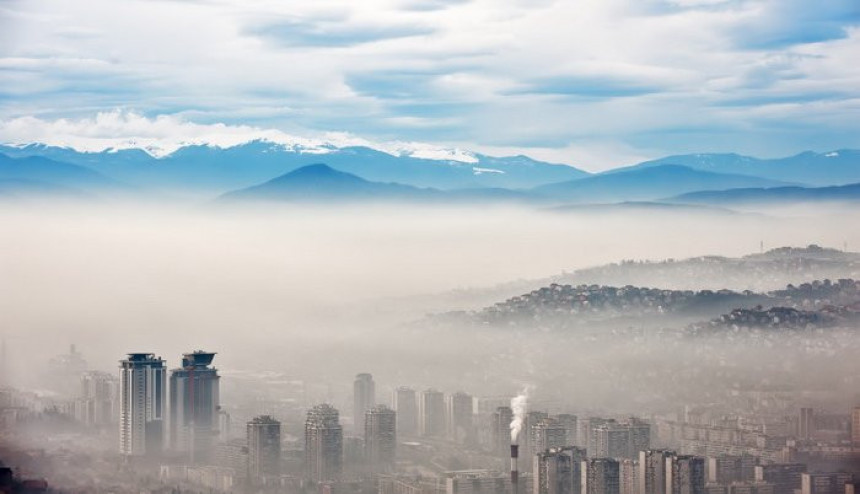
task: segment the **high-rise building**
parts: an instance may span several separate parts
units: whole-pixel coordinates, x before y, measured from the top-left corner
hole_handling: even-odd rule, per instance
[[[578,443],[577,434],[578,419],[576,415],[568,414],[560,414],[555,417],[557,421],[566,431],[566,437],[565,446],[576,446],[584,448],[586,447]]]
[[[762,482],[774,485],[775,492],[780,493],[792,493],[796,489],[801,489],[801,475],[806,472],[806,465],[802,463],[778,463],[774,464],[760,465],[755,467],[755,481],[760,483]]]
[[[703,457],[692,456],[688,455],[675,455],[666,459],[666,494],[705,494],[705,462]]]
[[[361,373],[356,375],[354,383],[354,404],[353,413],[354,429],[357,436],[363,433],[363,422],[366,411],[376,405],[375,383],[371,374],[367,373]]]
[[[635,418],[631,418],[624,422],[617,422],[613,420],[607,420],[592,427],[591,432],[591,443],[594,456],[636,459],[640,451],[647,451],[650,447],[650,425],[646,422]]]
[[[532,410],[528,412],[527,411],[521,432],[518,438],[518,441],[523,451],[533,455],[537,450],[532,444],[532,426],[541,422],[549,417],[548,412],[537,410]],[[530,471],[532,467],[532,462],[527,462],[525,470]]]
[[[170,410],[169,431],[170,445],[172,450],[186,454],[192,463],[206,459],[211,451],[218,436],[219,384],[220,378],[215,368],[210,366],[216,353],[197,351],[183,355],[181,367],[171,371],[170,380]]]
[[[8,386],[12,382],[11,375],[11,366],[8,359],[7,346],[7,342],[5,336],[0,339],[0,387]]]
[[[640,451],[645,451],[651,448],[651,424],[640,419],[631,417],[626,421],[626,425],[630,433],[630,452],[628,458],[637,459]]]
[[[474,421],[473,406],[473,396],[462,392],[458,392],[447,397],[446,404],[448,431],[448,437],[456,442],[460,444],[473,444],[476,438],[476,431]]]
[[[584,449],[573,447],[546,449],[534,455],[533,466],[533,494],[580,494],[582,487],[582,462],[586,460],[586,453]]]
[[[380,405],[370,409],[365,413],[364,444],[365,459],[371,472],[392,472],[395,463],[397,438],[396,431],[397,413],[384,405]]]
[[[630,457],[631,453],[630,429],[624,424],[620,424],[614,421],[610,421],[597,426],[592,430],[593,444],[593,449],[589,450],[595,457],[626,458]]]
[[[846,490],[846,484],[853,483],[853,475],[850,473],[801,473],[801,494],[843,494]]]
[[[798,425],[798,437],[801,439],[811,439],[815,433],[814,410],[811,408],[801,408]]]
[[[119,426],[120,452],[125,455],[134,456],[157,455],[162,452],[165,432],[164,423],[166,416],[166,370],[164,360],[150,353],[129,353],[126,359],[120,361],[120,411]]]
[[[446,473],[445,486],[445,494],[527,494],[531,485],[531,479],[526,476],[520,476],[514,489],[509,476],[486,470],[466,470],[464,471],[454,471]],[[431,491],[435,493],[439,491],[435,489]]]
[[[675,455],[674,451],[662,450],[645,450],[639,452],[639,468],[638,472],[639,482],[639,494],[664,494],[666,487],[666,461]]]
[[[639,483],[638,482],[638,461],[631,459],[623,459],[619,461],[620,494],[638,494]]]
[[[589,417],[578,421],[578,440],[582,446],[586,448],[592,456],[597,456],[594,452],[597,450],[595,429],[601,425],[614,422],[614,420],[597,417]]]
[[[119,413],[119,381],[116,376],[100,371],[86,371],[81,376],[81,396],[76,400],[74,413],[76,420],[90,427],[100,427],[116,423]]]
[[[406,387],[398,387],[394,392],[394,409],[397,415],[397,434],[402,437],[412,437],[418,435],[418,406],[416,394],[414,389]]]
[[[531,425],[530,430],[530,440],[531,454],[534,455],[549,449],[562,448],[570,445],[567,441],[567,429],[556,420],[552,418],[545,418]]]
[[[620,494],[620,466],[617,460],[609,458],[591,458],[582,462],[582,481],[581,494]]]
[[[511,438],[510,425],[513,419],[513,412],[510,407],[505,406],[498,407],[492,417],[492,432],[491,436],[493,453],[505,458],[507,458],[510,452]]]
[[[343,431],[339,421],[339,412],[329,404],[320,404],[308,411],[305,426],[305,460],[306,478],[316,482],[337,480],[341,476],[343,469]]]
[[[851,435],[853,444],[855,448],[860,448],[860,406],[853,408],[852,414],[851,429]]]
[[[743,482],[752,482],[755,478],[755,467],[759,462],[758,457],[751,455],[724,455],[716,457],[709,457],[707,460],[707,481],[711,483],[728,485],[729,484]]]
[[[443,393],[433,389],[428,389],[420,394],[419,409],[420,431],[422,436],[431,437],[444,437],[446,429],[445,418],[445,402]]]
[[[281,472],[281,423],[270,416],[265,415],[256,417],[247,423],[247,442],[248,476],[252,483],[259,483],[264,476],[278,476]]]
[[[56,392],[60,395],[70,398],[74,398],[79,385],[81,376],[87,369],[88,365],[82,354],[77,351],[76,347],[73,343],[69,349],[69,353],[56,356],[50,359],[47,366],[43,367],[46,374],[46,378],[45,383],[51,390]]]
[[[232,438],[232,420],[231,416],[227,411],[223,409],[219,409],[218,416],[218,442],[226,442]]]

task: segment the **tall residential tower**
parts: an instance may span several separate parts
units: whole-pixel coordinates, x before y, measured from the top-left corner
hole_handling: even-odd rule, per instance
[[[164,422],[166,415],[166,374],[165,361],[151,353],[129,353],[126,359],[120,361],[120,453],[131,456],[157,455],[163,450]]]

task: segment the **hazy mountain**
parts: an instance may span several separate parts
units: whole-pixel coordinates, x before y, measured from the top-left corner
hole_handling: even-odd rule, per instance
[[[13,156],[42,156],[87,167],[124,182],[145,186],[180,189],[198,188],[222,191],[251,186],[307,165],[323,161],[337,169],[355,174],[376,182],[394,182],[416,186],[446,189],[471,188],[524,188],[587,176],[585,172],[569,166],[545,163],[521,156],[499,158],[476,154],[460,156],[470,161],[419,158],[408,155],[394,155],[367,147],[339,147],[328,145],[312,148],[290,146],[258,140],[227,148],[199,145],[185,146],[164,157],[156,158],[139,149],[113,150],[93,153],[36,144],[22,147],[0,146],[0,151]]]
[[[17,179],[0,179],[0,199],[13,199],[44,198],[48,197],[53,198],[82,199],[93,198],[88,194],[79,190],[49,183],[31,180]]]
[[[850,184],[851,185],[821,187],[799,187],[795,186],[766,188],[742,188],[718,191],[710,190],[687,193],[672,197],[669,201],[680,203],[713,204],[741,204],[774,203],[821,202],[852,201],[860,201],[860,183]]]
[[[541,186],[532,189],[533,193],[559,200],[580,203],[592,202],[647,201],[704,189],[717,190],[745,187],[761,187],[786,185],[782,182],[758,177],[703,171],[680,165],[662,165],[637,169],[630,169],[622,172],[602,174],[580,179]]]
[[[598,213],[613,214],[621,212],[634,212],[660,214],[741,214],[735,211],[725,208],[694,204],[635,201],[627,201],[618,203],[584,204],[575,204],[553,207],[550,211],[562,213]]]
[[[41,193],[47,193],[53,190],[59,192],[79,191],[84,192],[119,190],[124,189],[123,185],[88,168],[71,164],[56,161],[38,156],[15,158],[0,154],[0,178],[3,182],[3,189],[6,194],[11,194],[15,189],[20,194],[37,191]]]
[[[424,198],[431,195],[437,195],[438,191],[391,183],[378,183],[369,181],[354,175],[336,170],[324,164],[315,164],[300,168],[259,185],[231,192],[221,196],[222,200],[316,201],[322,200],[335,201],[343,200],[404,199]]]
[[[805,152],[789,157],[774,159],[761,159],[735,154],[697,154],[670,156],[615,170],[612,173],[672,164],[687,166],[699,170],[757,176],[778,180],[813,185],[841,185],[860,182],[860,150],[843,149],[824,153]]]

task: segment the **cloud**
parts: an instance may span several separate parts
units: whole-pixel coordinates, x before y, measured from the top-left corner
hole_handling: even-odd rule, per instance
[[[831,108],[853,108],[850,102],[860,97],[860,47],[858,3],[853,0],[810,2],[801,0],[653,0],[511,1],[502,6],[490,0],[321,0],[314,2],[241,2],[237,0],[162,2],[135,0],[95,0],[71,4],[60,0],[4,3],[0,15],[0,118],[86,119],[115,108],[134,108],[146,115],[183,115],[199,124],[220,123],[311,135],[334,129],[378,141],[431,141],[476,149],[517,146],[522,150],[579,149],[581,155],[608,157],[606,142],[618,143],[619,156],[677,150],[682,129],[691,129],[705,150],[730,148],[733,139],[743,147],[729,150],[783,154],[818,143],[791,132],[780,144],[776,133],[767,139],[767,149],[751,143],[750,135],[773,132],[780,117],[805,112],[809,134],[828,131],[846,140],[839,147],[860,146],[859,126]],[[584,153],[589,141],[604,145]]]
[[[434,32],[430,27],[417,25],[388,26],[382,25],[353,25],[345,21],[322,22],[309,22],[297,20],[292,20],[266,24],[252,28],[246,32],[288,47],[345,47],[409,37],[430,35]]]

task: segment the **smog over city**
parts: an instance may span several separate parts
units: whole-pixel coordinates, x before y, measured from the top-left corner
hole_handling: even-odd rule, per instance
[[[860,484],[860,76],[860,10],[854,1],[828,0],[815,5],[796,0],[528,2],[374,0],[369,2],[103,1],[0,1],[0,493],[213,494],[855,494]]]

